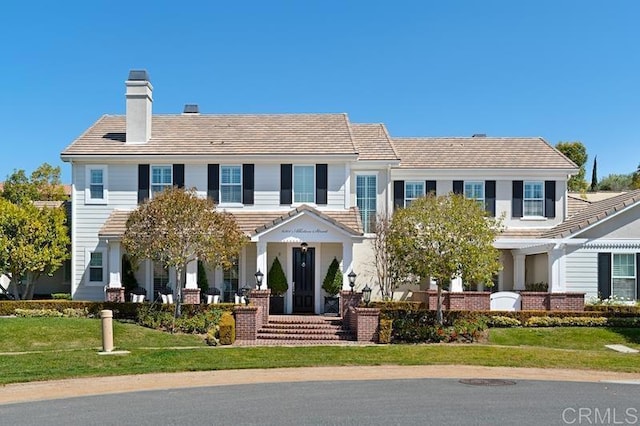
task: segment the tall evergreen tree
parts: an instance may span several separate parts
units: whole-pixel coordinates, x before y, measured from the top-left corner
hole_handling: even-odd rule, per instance
[[[596,192],[598,188],[597,171],[597,155],[596,157],[595,155],[593,164],[591,181],[590,190],[592,192]]]

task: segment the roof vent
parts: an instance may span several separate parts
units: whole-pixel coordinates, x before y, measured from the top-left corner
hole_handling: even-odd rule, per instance
[[[482,133],[476,133],[478,134],[473,134],[472,137],[475,138],[486,138],[487,136],[486,134]]]
[[[130,70],[128,78],[128,80],[133,81],[149,81],[149,75],[146,70]]]
[[[199,114],[199,106],[196,104],[185,104],[183,112],[183,114]]]

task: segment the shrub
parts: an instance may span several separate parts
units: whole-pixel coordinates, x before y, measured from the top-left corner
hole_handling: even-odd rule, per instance
[[[488,318],[488,327],[503,327],[505,328],[510,327],[518,327],[522,325],[519,320],[511,317],[499,315],[495,315]]]
[[[220,320],[219,327],[219,341],[221,345],[230,345],[234,343],[236,338],[235,327],[235,320],[232,314],[226,311],[222,316]]]
[[[54,309],[15,309],[15,315],[19,317],[62,317],[64,314]]]
[[[329,267],[326,275],[323,281],[322,289],[331,296],[335,296],[339,293],[343,286],[343,275],[340,269],[339,264],[335,256]]]
[[[381,318],[379,322],[379,343],[384,344],[391,343],[391,337],[393,320]]]
[[[70,293],[53,293],[52,295],[51,293],[51,298],[54,300],[72,300],[72,297]]]
[[[216,326],[219,322],[223,311],[216,308],[199,310],[193,309],[189,312],[182,312],[182,315],[174,320],[174,307],[171,305],[163,305],[143,304],[138,311],[137,323],[141,325],[150,328],[166,331],[176,331],[191,334],[204,334],[208,332],[210,328]]]
[[[279,296],[285,293],[288,289],[288,285],[286,277],[281,264],[278,258],[279,257],[275,257],[271,267],[268,272],[267,277],[267,284],[270,289],[273,296]]]
[[[219,333],[220,327],[221,326],[217,325],[212,327],[208,330],[205,338],[205,342],[210,346],[216,346],[220,344]]]
[[[206,270],[202,261],[197,261],[197,281],[198,285],[201,290],[202,294],[207,292],[209,288],[208,279],[207,275]]]
[[[64,317],[81,318],[85,318],[89,317],[89,313],[87,308],[64,308],[62,313]]]
[[[548,292],[548,284],[545,282],[537,282],[533,283],[526,283],[525,286],[525,291],[532,292]]]

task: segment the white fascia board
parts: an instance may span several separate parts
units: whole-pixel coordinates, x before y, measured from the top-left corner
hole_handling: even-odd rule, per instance
[[[351,164],[351,170],[369,170],[374,169],[378,170],[385,169],[388,167],[394,167],[399,165],[400,160],[359,160]]]
[[[569,175],[574,171],[571,169],[483,169],[482,168],[472,169],[463,168],[457,169],[430,169],[432,168],[416,169],[392,168],[391,175],[394,180],[414,178],[453,179],[459,180],[470,179],[504,178],[504,180],[528,180],[533,179],[556,180],[567,180]]]
[[[315,155],[308,154],[300,155],[250,154],[242,155],[200,154],[180,155],[152,153],[129,155],[120,154],[60,155],[63,161],[93,162],[112,163],[129,163],[150,162],[156,161],[169,162],[201,163],[210,162],[222,163],[223,162],[279,163],[340,163],[357,160],[357,154]]]

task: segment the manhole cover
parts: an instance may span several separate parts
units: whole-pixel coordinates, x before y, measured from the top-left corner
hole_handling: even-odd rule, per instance
[[[462,379],[458,381],[463,384],[469,385],[484,386],[500,386],[515,385],[516,383],[515,381],[498,379]]]

